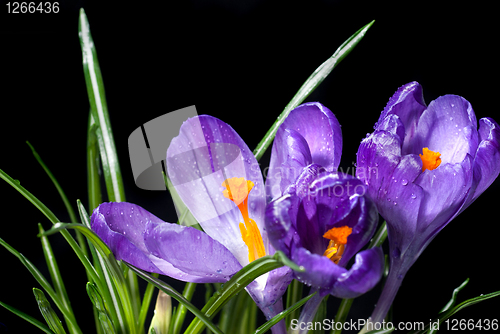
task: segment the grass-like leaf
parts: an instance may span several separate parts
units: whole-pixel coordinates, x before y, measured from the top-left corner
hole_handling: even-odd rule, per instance
[[[254,334],[259,334],[264,333],[270,329],[281,320],[294,312],[303,305],[317,293],[317,292],[314,293],[309,295],[303,298],[285,310],[281,312],[265,323],[255,330]]]
[[[250,263],[237,272],[228,282],[224,284],[223,288],[215,293],[208,303],[203,307],[202,312],[211,320],[217,313],[228,301],[231,298],[241,291],[249,284],[258,277],[270,271],[283,266],[286,265],[295,270],[300,271],[304,271],[304,268],[298,266],[286,257],[283,252],[278,251],[272,256],[264,256]],[[198,319],[194,319],[186,331],[186,333],[193,334],[201,333],[205,325]]]
[[[468,283],[469,282],[469,278],[467,278],[461,285],[454,289],[452,296],[450,300],[443,308],[439,313],[442,313],[447,311],[452,307],[455,305],[458,294]]]
[[[186,306],[180,303],[176,310],[173,314],[172,321],[172,325],[171,334],[179,334],[185,318],[187,310]],[[184,288],[183,295],[186,300],[191,301],[197,285],[198,284],[187,282]]]
[[[82,7],[80,11],[78,28],[82,53],[83,66],[84,74],[93,120],[98,127],[96,133],[99,143],[104,174],[109,201],[121,202],[125,200],[125,196],[121,172],[116,151],[113,134],[106,101],[103,81],[98,61],[96,49],[91,35],[90,28],[85,12]]]
[[[97,311],[100,324],[105,334],[116,334],[113,324],[109,316],[102,298],[96,286],[90,282],[86,284],[86,289],[90,299],[91,299],[92,303]]]
[[[360,29],[349,38],[336,50],[334,54],[316,69],[304,83],[292,99],[287,105],[278,117],[278,118],[255,149],[253,152],[257,160],[259,160],[272,142],[279,127],[284,121],[290,112],[306,99],[329,74],[354,48],[358,44],[375,21],[374,20]]]
[[[0,305],[18,316],[23,319],[32,324],[39,329],[44,332],[48,334],[54,334],[54,332],[46,325],[29,315],[11,306],[0,301]]]
[[[60,296],[58,296],[48,281],[38,269],[23,255],[10,245],[0,238],[0,245],[7,249],[11,253],[16,256],[37,281],[41,286],[49,295],[64,316],[74,329],[75,333],[81,333],[73,313],[69,310],[66,307]]]
[[[108,308],[109,314],[114,324],[120,328],[125,329],[124,318],[119,311],[123,312],[121,306],[120,308],[119,299],[111,275],[107,269],[103,257],[95,248],[91,241],[88,240],[89,247],[94,261],[94,266],[99,277],[100,281],[94,283],[98,284],[98,288]],[[77,199],[77,205],[82,223],[88,228],[91,229],[89,216],[81,202]],[[101,331],[101,327],[99,319],[96,319],[97,332]],[[97,312],[95,316],[98,316]]]
[[[33,290],[39,309],[50,328],[57,334],[66,334],[64,329],[59,318],[50,305],[44,294],[40,289],[34,288]]]
[[[123,316],[126,323],[126,328],[123,321],[119,321],[122,327],[127,329],[126,333],[135,334],[139,330],[137,326],[136,319],[138,319],[138,310],[136,311],[133,306],[131,299],[129,288],[116,259],[111,251],[95,232],[86,226],[88,222],[86,224],[72,223],[57,223],[50,230],[45,232],[44,235],[49,235],[69,229],[75,229],[79,231],[93,244],[95,248],[101,255],[104,261],[106,268],[110,271],[113,284],[117,291],[120,299],[119,305],[114,302],[118,309],[123,308]],[[122,314],[118,313],[119,317]]]
[[[0,177],[4,180],[20,193],[27,199],[36,207],[54,224],[58,223],[59,219],[40,201],[32,194],[22,186],[21,186],[19,181],[13,179],[6,173],[0,169]],[[94,280],[98,280],[98,276],[89,260],[78,244],[71,235],[68,231],[63,230],[61,233],[82,263],[85,267],[88,273]]]
[[[126,265],[133,270],[137,275],[145,280],[150,283],[154,285],[168,295],[185,305],[187,309],[193,313],[197,318],[213,332],[217,334],[223,334],[218,327],[211,322],[210,318],[197,308],[181,294],[169,285],[168,284],[137,268],[129,264]]]
[[[451,300],[447,303],[444,309],[442,310],[437,318],[431,322],[429,322],[423,330],[418,330],[410,332],[409,334],[416,334],[427,333],[431,334],[436,332],[436,330],[430,328],[430,325],[438,323],[440,325],[447,319],[449,318],[459,311],[465,308],[473,305],[483,301],[489,299],[500,296],[500,291],[493,292],[488,294],[478,296],[467,300],[453,307],[456,301],[456,296],[459,291],[464,288],[468,281],[468,279],[454,290]]]
[[[73,312],[65,287],[64,282],[61,276],[60,271],[56,259],[49,241],[47,237],[41,237],[42,248],[46,262],[51,278],[53,284],[57,295],[61,297],[61,301],[71,314]],[[68,328],[71,333],[78,332],[78,329],[73,328],[70,322],[67,321]],[[39,226],[39,233],[43,233],[44,231],[40,223]]]

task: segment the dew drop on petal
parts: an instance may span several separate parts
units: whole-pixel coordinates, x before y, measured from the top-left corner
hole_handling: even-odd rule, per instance
[[[404,179],[403,178],[401,182],[402,184],[402,185],[406,186],[408,184],[408,180]]]

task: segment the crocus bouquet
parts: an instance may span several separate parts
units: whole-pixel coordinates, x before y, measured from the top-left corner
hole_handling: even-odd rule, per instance
[[[67,205],[72,223],[61,222],[53,212],[16,180],[0,169],[0,177],[32,203],[54,224],[47,232],[40,226],[39,232],[51,281],[3,236],[0,244],[20,260],[41,286],[32,290],[45,323],[12,305],[0,304],[46,333],[83,333],[73,310],[50,243],[50,235],[61,234],[80,260],[88,279],[86,288],[94,313],[96,333],[168,334],[187,333],[275,333],[340,332],[345,329],[368,333],[388,333],[399,329],[390,312],[395,297],[408,271],[437,234],[481,195],[495,180],[500,172],[500,127],[492,118],[477,119],[470,103],[459,95],[444,95],[426,105],[420,84],[412,81],[400,87],[389,100],[374,127],[358,147],[355,174],[343,173],[339,167],[342,153],[342,129],[334,113],[320,102],[303,102],[331,71],[360,41],[374,22],[364,26],[343,43],[336,52],[313,72],[282,112],[255,150],[251,151],[241,136],[227,122],[209,115],[190,117],[181,124],[164,155],[162,180],[170,192],[178,213],[178,222],[166,222],[138,205],[126,201],[96,51],[85,12],[81,9],[79,29],[84,71],[91,110],[88,127],[88,160],[89,208],[78,202],[78,214],[74,213],[61,188],[33,147],[33,153],[53,181]],[[434,319],[421,328],[405,328],[416,333],[431,333],[462,308],[499,295],[500,290],[457,303],[457,295],[467,281],[455,290],[450,301]],[[356,324],[345,322],[354,300],[379,284],[384,287],[370,317]],[[200,309],[193,301],[196,285],[205,286],[205,305]],[[327,299],[339,299],[338,308],[332,322],[327,322]],[[269,147],[271,151],[269,166],[263,171],[258,161]],[[102,167],[108,201],[103,203],[98,170]],[[168,277],[185,283],[182,293],[168,283]],[[482,323],[483,329],[498,329],[498,318]],[[469,252],[470,245],[467,241],[460,244],[459,252]],[[477,323],[457,323],[458,329],[469,329]]]

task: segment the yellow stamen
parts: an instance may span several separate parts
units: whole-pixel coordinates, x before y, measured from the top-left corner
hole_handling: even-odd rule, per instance
[[[441,161],[440,156],[441,155],[439,152],[435,152],[430,150],[426,147],[424,148],[423,149],[423,154],[419,154],[420,157],[422,161],[422,171],[423,173],[426,169],[430,170],[434,170],[440,165]]]
[[[345,226],[340,227],[335,227],[327,231],[323,236],[325,238],[330,239],[329,244],[323,255],[327,257],[337,265],[342,257],[345,248],[345,244],[346,246],[348,236],[352,233],[352,228]]]
[[[223,195],[235,203],[238,207],[243,217],[244,223],[240,222],[239,226],[242,237],[242,239],[248,247],[249,253],[249,263],[261,257],[265,256],[265,250],[261,234],[257,225],[254,220],[249,217],[248,210],[248,195],[254,186],[253,182],[242,177],[241,178],[233,177],[225,180],[221,185],[227,189],[223,189]]]

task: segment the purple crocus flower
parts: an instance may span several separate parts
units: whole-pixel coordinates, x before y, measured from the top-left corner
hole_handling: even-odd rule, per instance
[[[379,280],[383,271],[383,255],[380,248],[373,248],[358,253],[374,234],[378,221],[378,213],[374,204],[365,194],[366,188],[361,181],[349,175],[336,172],[321,172],[321,168],[314,163],[306,167],[295,183],[289,186],[283,196],[271,202],[266,208],[266,223],[268,234],[272,244],[277,250],[281,250],[295,262],[305,268],[305,272],[293,274],[296,279],[319,290],[321,295],[331,294],[341,298],[354,298],[370,290]],[[355,255],[355,262],[350,269],[345,269],[348,263]]]
[[[416,81],[399,88],[389,101],[375,126],[375,131],[362,141],[357,154],[357,175],[368,187],[368,193],[374,200],[380,213],[387,221],[390,252],[390,273],[379,301],[370,321],[379,322],[384,318],[395,296],[406,273],[422,252],[442,228],[473,202],[498,176],[500,169],[500,130],[498,124],[490,118],[484,118],[479,121],[480,126],[478,131],[476,117],[470,103],[462,97],[454,95],[441,96],[426,106],[423,100],[422,88]]]
[[[304,273],[294,273],[295,278],[319,291],[319,294],[307,303],[300,318],[300,322],[308,322],[313,316],[324,295],[330,294],[343,298],[353,298],[371,289],[380,279],[383,269],[383,255],[380,248],[370,249],[357,254],[373,235],[378,221],[378,215],[375,205],[365,195],[366,189],[363,183],[354,177],[336,172],[340,159],[342,146],[340,125],[331,111],[318,103],[307,103],[293,110],[277,132],[273,147],[266,188],[274,199],[266,208],[266,227],[272,245],[277,249],[282,251],[296,263],[306,268]],[[348,262],[355,256],[355,262],[350,269],[346,269]]]
[[[259,257],[274,254],[275,250],[269,243],[264,224],[264,215],[266,200],[263,178],[256,159],[238,134],[227,124],[211,116],[202,115],[188,120],[181,126],[179,136],[173,139],[167,153],[167,166],[169,178],[184,203],[202,227],[203,232],[189,226],[167,223],[141,208],[129,203],[103,203],[95,210],[91,218],[92,228],[112,250],[118,260],[123,260],[141,269],[166,275],[183,281],[204,283],[225,282],[241,268]],[[283,310],[281,296],[292,279],[289,267],[282,267],[259,277],[246,288],[250,295],[269,319]],[[275,333],[285,333],[284,321],[272,328]]]

